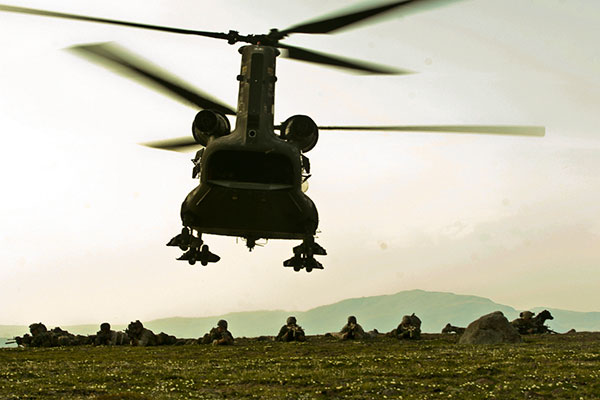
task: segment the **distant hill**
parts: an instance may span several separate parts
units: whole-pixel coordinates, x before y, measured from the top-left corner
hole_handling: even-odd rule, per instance
[[[229,323],[230,329],[235,336],[254,337],[264,335],[276,335],[288,316],[294,315],[307,334],[320,334],[337,331],[344,325],[349,315],[355,315],[362,326],[367,330],[376,328],[381,332],[389,331],[397,326],[403,315],[414,313],[423,321],[422,330],[426,332],[440,332],[443,326],[448,322],[458,326],[465,326],[482,315],[499,310],[510,320],[518,317],[518,311],[509,306],[499,304],[482,297],[440,292],[429,292],[421,290],[402,291],[396,294],[348,299],[333,304],[322,306],[303,312],[278,310],[270,311],[236,312],[218,316],[192,318],[178,317],[144,321],[145,326],[157,333],[162,331],[180,337],[197,338],[214,326],[219,319],[226,319]],[[548,326],[555,331],[564,332],[572,328],[581,331],[600,331],[600,312],[585,313],[547,308],[556,318],[552,321],[548,321]],[[0,326],[0,337],[12,337],[28,332],[27,326]],[[82,334],[91,334],[97,331],[101,321],[94,325],[63,326],[70,332]],[[120,330],[125,329],[126,325],[113,324],[113,329]],[[540,307],[532,311],[538,312],[545,308]]]

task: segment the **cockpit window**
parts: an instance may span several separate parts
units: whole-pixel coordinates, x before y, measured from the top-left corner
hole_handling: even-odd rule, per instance
[[[211,155],[207,168],[207,180],[213,180],[251,183],[293,185],[293,169],[290,160],[282,154],[246,151],[233,151],[221,150]]]

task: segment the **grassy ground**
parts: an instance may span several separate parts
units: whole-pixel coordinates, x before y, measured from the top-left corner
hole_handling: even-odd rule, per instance
[[[252,339],[238,339],[234,347],[222,347],[192,345],[169,347],[84,347],[33,349],[0,349],[0,399],[73,398],[117,399],[238,398],[288,398],[292,399],[351,398],[363,399],[398,398],[410,399],[439,398],[494,398],[499,399],[546,398],[600,399],[600,333],[580,333],[572,335],[549,335],[525,337],[525,342],[518,345],[468,346],[456,345],[456,336],[428,335],[416,343],[385,338],[361,342],[340,342],[332,338],[312,337],[305,343],[277,343]]]

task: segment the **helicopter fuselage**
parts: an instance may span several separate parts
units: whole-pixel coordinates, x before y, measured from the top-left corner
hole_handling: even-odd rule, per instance
[[[318,215],[314,203],[302,192],[303,172],[301,151],[297,146],[284,140],[275,134],[273,118],[275,74],[275,60],[279,52],[275,47],[250,45],[241,48],[242,59],[241,72],[239,76],[239,95],[235,129],[231,133],[220,136],[210,136],[200,159],[200,184],[186,197],[181,210],[183,225],[202,233],[243,237],[253,241],[260,238],[291,239],[313,238],[318,224]]]

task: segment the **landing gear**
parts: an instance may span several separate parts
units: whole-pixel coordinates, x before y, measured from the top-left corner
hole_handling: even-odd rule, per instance
[[[304,268],[306,272],[310,272],[314,269],[324,269],[321,263],[314,259],[314,255],[325,255],[327,254],[324,248],[317,244],[312,237],[304,240],[302,244],[293,248],[294,256],[291,258],[283,262],[284,267],[292,267],[295,271],[299,271]]]
[[[220,257],[210,252],[208,245],[204,245],[200,232],[196,237],[193,231],[186,227],[184,227],[180,234],[171,239],[167,244],[167,246],[176,246],[185,251],[185,253],[176,260],[186,260],[190,265],[194,265],[198,260],[204,267],[210,262],[215,263],[219,261]]]

